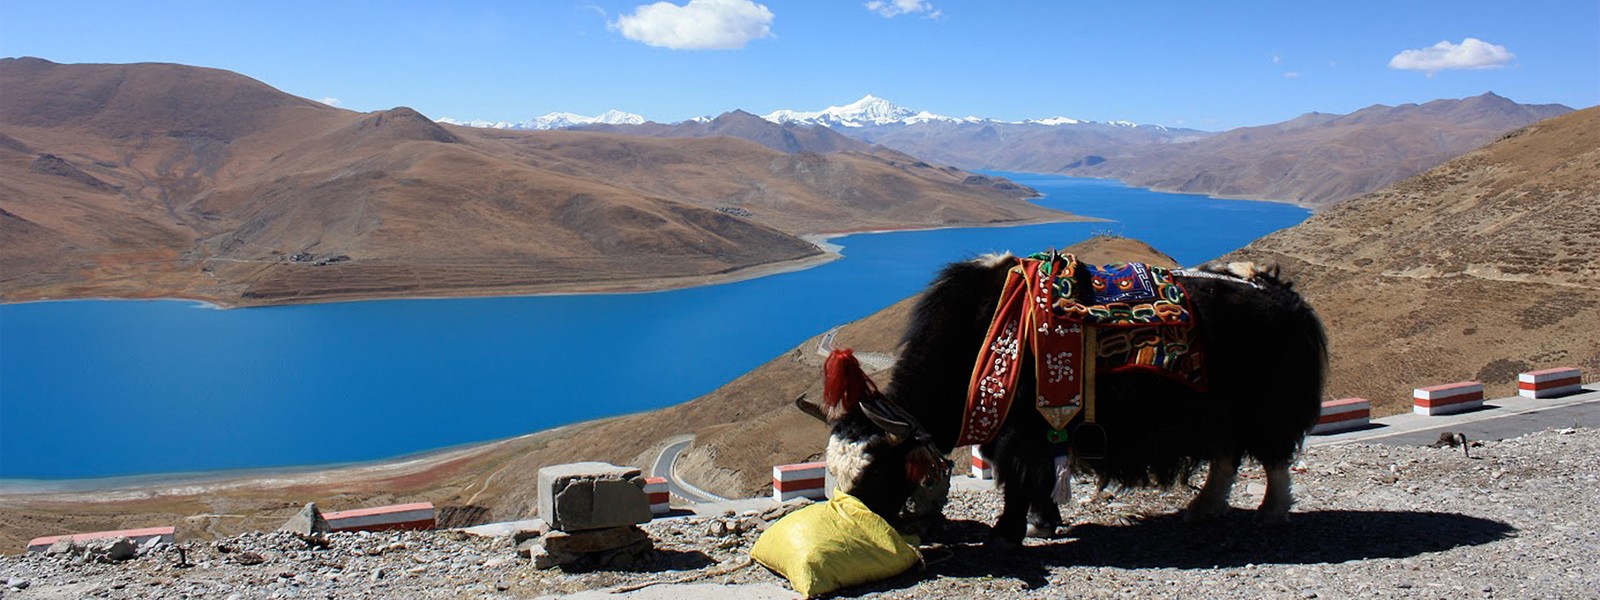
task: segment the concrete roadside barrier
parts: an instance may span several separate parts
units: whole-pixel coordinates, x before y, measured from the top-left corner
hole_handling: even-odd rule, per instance
[[[644,491],[648,498],[652,515],[659,516],[671,512],[670,501],[670,494],[666,477],[646,477],[644,481]]]
[[[48,536],[35,538],[28,543],[27,550],[31,552],[42,552],[58,541],[65,539],[74,542],[82,542],[101,539],[111,539],[126,537],[135,544],[142,545],[152,539],[157,539],[165,543],[173,543],[175,539],[175,527],[168,526],[75,534]]]
[[[826,462],[812,462],[789,465],[778,465],[773,467],[773,499],[778,502],[784,502],[797,497],[803,497],[815,500],[826,500]]]
[[[322,513],[332,531],[371,531],[408,530],[432,530],[436,525],[435,505],[426,502]]]
[[[990,480],[994,478],[993,467],[992,463],[985,458],[980,451],[979,446],[973,445],[971,448],[972,477],[981,480]]]
[[[1478,409],[1483,407],[1483,383],[1474,381],[1467,381],[1414,389],[1414,413],[1431,416],[1454,414]]]
[[[1319,419],[1310,433],[1314,435],[1323,435],[1343,432],[1370,426],[1370,402],[1363,398],[1345,398],[1322,403]]]
[[[1531,398],[1546,398],[1576,393],[1582,390],[1580,369],[1570,367],[1561,367],[1520,373],[1518,377],[1518,395]]]

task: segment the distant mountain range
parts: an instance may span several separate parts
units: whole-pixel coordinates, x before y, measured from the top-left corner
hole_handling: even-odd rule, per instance
[[[1490,92],[1471,98],[1394,106],[1376,105],[1345,115],[1312,112],[1286,122],[1218,133],[1117,121],[1095,122],[1063,117],[1010,121],[976,117],[952,117],[907,108],[871,95],[849,104],[814,111],[780,110],[759,117],[784,129],[759,128],[744,111],[666,125],[647,122],[604,125],[598,120],[566,126],[658,137],[704,137],[722,134],[750,139],[779,150],[825,152],[863,149],[837,140],[841,135],[871,146],[881,146],[924,161],[970,169],[1036,172],[1119,179],[1141,187],[1228,197],[1279,200],[1319,207],[1372,191],[1425,170],[1492,140],[1504,132],[1573,110],[1561,105],[1522,105]],[[805,131],[807,127],[832,130],[838,137]],[[734,127],[724,117],[737,114],[742,124]]]
[[[361,114],[289,95],[252,79],[227,71],[171,64],[65,65],[34,58],[0,60],[0,301],[84,297],[187,297],[238,305],[417,295],[448,295],[661,288],[775,263],[817,259],[822,251],[798,235],[842,230],[1055,220],[1068,216],[1024,201],[1035,192],[1007,181],[916,161],[890,151],[868,152],[845,138],[830,154],[780,151],[730,136],[670,140],[587,131],[515,131],[441,125],[406,107]],[[721,125],[737,129],[737,114]]]
[[[767,120],[783,124],[790,123],[825,126],[835,128],[856,128],[916,125],[930,123],[956,123],[975,124],[982,123],[1054,126],[1094,124],[1095,123],[1061,116],[1021,121],[1009,121],[971,116],[965,117],[952,117],[907,108],[869,94],[854,102],[841,106],[831,106],[818,111],[777,110],[764,116]],[[1120,127],[1141,127],[1131,122],[1117,121],[1102,124]]]
[[[540,130],[561,129],[594,124],[640,124],[646,122],[645,118],[639,115],[616,110],[610,110],[598,116],[590,117],[567,112],[553,112],[533,119],[517,122],[476,120],[462,121],[446,117],[438,119],[438,123],[493,129]]]
[[[778,124],[819,125],[830,127],[860,127],[898,125],[909,125],[932,122],[1033,124],[1049,126],[1088,124],[1092,122],[1063,117],[1054,117],[1021,121],[1007,121],[975,117],[950,117],[903,107],[881,98],[869,94],[854,102],[841,106],[831,106],[818,111],[777,110],[761,117]],[[552,112],[540,117],[519,122],[441,118],[440,123],[486,128],[542,130],[569,128],[588,125],[631,125],[649,122],[644,116],[612,109],[594,118],[566,112]],[[666,124],[702,123],[714,120],[709,115]],[[1125,121],[1115,121],[1104,124],[1121,127],[1139,127],[1140,125]]]
[[[1183,143],[1137,145],[1075,158],[1053,172],[1081,176],[1115,178],[1141,187],[1217,196],[1285,200],[1319,207],[1388,186],[1472,150],[1511,130],[1573,111],[1562,105],[1523,105],[1489,92],[1475,97],[1396,106],[1374,105],[1346,115],[1310,113],[1286,122],[1266,126],[1241,128]]]

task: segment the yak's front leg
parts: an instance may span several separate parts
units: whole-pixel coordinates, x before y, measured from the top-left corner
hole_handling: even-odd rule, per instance
[[[1221,452],[1210,461],[1206,480],[1200,492],[1189,504],[1184,514],[1185,521],[1202,521],[1213,520],[1224,514],[1229,507],[1228,500],[1237,475],[1241,455],[1235,452]]]
[[[1054,483],[1053,471],[1040,465],[1030,464],[1020,470],[1015,478],[1002,482],[1004,506],[990,537],[989,544],[997,548],[1020,547],[1025,536],[1053,537],[1056,528],[1061,522],[1061,515],[1051,495]]]
[[[1025,481],[1002,482],[1003,509],[1001,514],[993,527],[987,542],[988,547],[1000,550],[1011,550],[1021,547],[1027,528],[1027,519],[1030,505],[1028,487]]]

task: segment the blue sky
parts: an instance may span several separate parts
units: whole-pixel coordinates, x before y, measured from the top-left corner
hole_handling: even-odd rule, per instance
[[[1058,116],[1218,129],[1279,122],[1309,111],[1344,113],[1366,106],[1464,97],[1492,91],[1522,103],[1561,103],[1578,109],[1600,104],[1600,1],[1121,2],[965,0],[675,0],[658,3],[608,0],[492,2],[325,1],[225,2],[104,2],[0,0],[0,56],[36,56],[58,62],[172,62],[233,70],[294,94],[364,111],[407,105],[435,118],[521,120],[558,110],[594,115],[612,107],[666,122],[738,108],[762,114],[780,108],[810,110],[847,103],[869,92],[909,107],[949,115],[1019,119]]]

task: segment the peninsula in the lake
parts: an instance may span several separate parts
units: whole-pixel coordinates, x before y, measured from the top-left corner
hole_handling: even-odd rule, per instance
[[[1031,223],[1075,218],[1026,201],[1036,193],[1008,181],[924,162],[899,152],[850,140],[823,128],[780,125],[729,113],[743,137],[661,138],[578,131],[505,131],[440,124],[406,107],[361,114],[294,96],[228,71],[170,64],[67,65],[34,58],[0,59],[0,166],[0,298],[6,301],[94,297],[178,297],[239,306],[370,298],[646,290],[697,284],[808,264],[828,257],[803,235],[858,230]],[[799,139],[787,152],[744,138]]]

